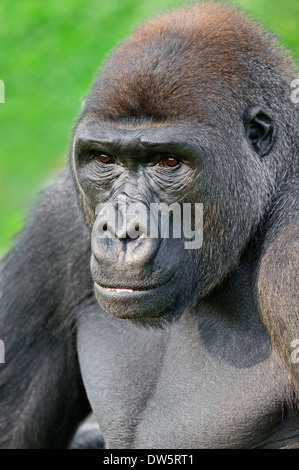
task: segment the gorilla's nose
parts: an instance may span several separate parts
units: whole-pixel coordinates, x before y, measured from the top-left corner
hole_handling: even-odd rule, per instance
[[[159,247],[159,242],[158,237],[151,236],[149,211],[146,205],[142,203],[135,203],[131,204],[107,204],[103,206],[98,215],[93,228],[92,237],[92,250],[95,257],[99,262],[116,263],[124,263],[128,265],[145,266],[152,261],[155,257]]]

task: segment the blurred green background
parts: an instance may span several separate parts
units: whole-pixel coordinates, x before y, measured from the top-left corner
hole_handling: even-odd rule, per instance
[[[37,191],[48,182],[64,164],[72,128],[80,109],[82,99],[87,93],[96,71],[110,49],[131,33],[133,27],[151,15],[186,2],[178,0],[54,0],[47,2],[36,0],[0,0],[0,78],[5,82],[5,103],[0,106],[0,253],[4,253],[12,244],[12,236],[22,226],[28,208],[36,196]],[[258,19],[280,35],[284,44],[291,49],[295,57],[299,58],[299,0],[238,0],[231,2],[241,5]]]

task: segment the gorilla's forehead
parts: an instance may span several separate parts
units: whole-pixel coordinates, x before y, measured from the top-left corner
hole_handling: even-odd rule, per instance
[[[97,139],[103,142],[107,139],[108,141],[112,140],[117,141],[118,139],[131,141],[133,140],[137,143],[144,144],[167,143],[171,142],[176,143],[186,144],[186,138],[199,138],[207,132],[207,127],[186,121],[177,122],[153,123],[149,121],[120,121],[116,123],[104,121],[95,117],[95,116],[89,113],[80,121],[76,131],[76,138],[83,141]]]
[[[87,101],[88,108],[106,119],[118,119],[126,116],[152,118],[159,120],[174,118],[178,119],[188,116],[192,119],[200,119],[209,123],[214,115],[225,111],[227,100],[235,103],[232,112],[246,99],[248,86],[253,90],[257,86],[258,67],[266,68],[270,74],[273,67],[273,57],[275,57],[276,69],[285,74],[289,65],[279,50],[272,36],[264,31],[260,27],[229,7],[211,6],[204,4],[162,16],[139,27],[131,37],[119,45],[100,70]]]
[[[197,158],[199,153],[206,148],[209,134],[209,129],[203,125],[186,122],[155,124],[147,122],[134,123],[130,122],[110,123],[97,119],[92,115],[87,115],[78,126],[75,135],[75,147],[77,150],[99,146],[102,151],[107,151],[108,153],[117,154],[122,151],[135,153],[138,152],[168,152],[181,153],[190,159],[190,161]]]

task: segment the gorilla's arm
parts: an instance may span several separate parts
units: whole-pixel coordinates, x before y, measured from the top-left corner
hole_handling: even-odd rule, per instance
[[[270,221],[267,227],[267,233],[259,261],[256,279],[256,291],[259,308],[264,322],[268,329],[273,341],[289,369],[298,395],[299,392],[299,383],[298,364],[291,363],[292,341],[298,338],[299,306],[299,273],[298,269],[299,263],[299,254],[298,250],[299,238],[299,201],[298,174],[291,178],[281,187],[281,191],[272,210]]]
[[[0,448],[57,448],[66,446],[78,422],[87,414],[89,407],[82,384],[76,355],[74,313],[77,306],[91,295],[91,286],[89,270],[89,236],[77,206],[68,172],[59,176],[54,184],[44,192],[28,223],[19,235],[16,245],[6,256],[1,263],[0,294],[1,302],[0,325],[0,336],[6,345],[5,364],[0,364]]]

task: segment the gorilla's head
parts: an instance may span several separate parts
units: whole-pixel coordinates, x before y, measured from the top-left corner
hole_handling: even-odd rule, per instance
[[[281,50],[272,36],[232,8],[205,4],[201,6],[186,7],[150,20],[112,53],[102,68],[85,101],[74,135],[70,163],[87,221],[92,230],[92,253],[91,266],[97,299],[104,308],[115,316],[148,323],[174,319],[186,307],[207,295],[237,266],[250,241],[268,214],[281,177],[292,157],[291,129],[295,127],[295,119],[288,105],[291,80],[294,74],[291,62]]]

